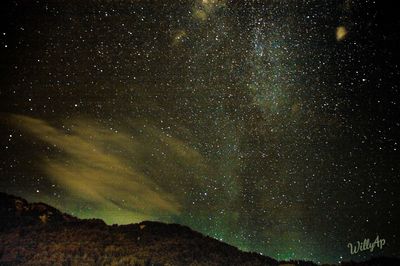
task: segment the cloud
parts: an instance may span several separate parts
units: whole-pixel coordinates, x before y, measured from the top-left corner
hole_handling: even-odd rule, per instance
[[[337,41],[341,41],[345,39],[348,33],[348,32],[345,26],[340,26],[336,28],[336,39]]]
[[[65,121],[64,126],[59,129],[43,120],[21,115],[10,115],[9,119],[11,123],[40,140],[46,145],[61,152],[44,156],[40,166],[50,181],[64,189],[70,199],[80,202],[87,202],[94,206],[93,213],[109,222],[117,221],[121,224],[121,218],[114,217],[122,214],[127,223],[147,219],[155,219],[162,216],[180,214],[185,199],[179,193],[175,193],[177,189],[182,188],[182,176],[188,172],[202,172],[206,167],[202,161],[202,156],[195,150],[187,145],[183,141],[165,134],[153,126],[148,126],[138,123],[131,123],[129,130],[117,131],[90,120],[80,118],[73,120]],[[199,181],[194,176],[188,180],[194,184]]]
[[[195,4],[195,5],[193,9],[193,17],[201,21],[206,21],[210,15],[212,15],[216,10],[226,6],[226,1],[224,0],[198,0]]]

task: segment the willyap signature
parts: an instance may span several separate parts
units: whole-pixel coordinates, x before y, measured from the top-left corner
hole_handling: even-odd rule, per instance
[[[353,256],[353,254],[357,254],[358,252],[370,250],[368,251],[373,252],[376,246],[377,247],[381,249],[382,249],[386,242],[385,239],[380,239],[379,236],[379,234],[371,244],[370,239],[365,239],[361,242],[359,241],[358,240],[356,244],[348,243],[348,245],[346,245],[350,248],[350,252]]]

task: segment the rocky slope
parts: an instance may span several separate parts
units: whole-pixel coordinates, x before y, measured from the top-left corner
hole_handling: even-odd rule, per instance
[[[270,258],[253,253],[242,252],[236,248],[196,232],[187,227],[176,224],[168,224],[146,221],[138,224],[109,226],[100,220],[82,220],[63,213],[52,207],[42,203],[29,203],[24,199],[1,193],[0,198],[0,251],[0,263],[4,265],[24,264],[29,265],[158,265],[277,265],[277,261]]]
[[[271,258],[254,253],[243,252],[232,246],[196,232],[185,226],[146,221],[138,224],[108,226],[99,219],[84,220],[71,216],[43,203],[29,203],[22,198],[0,193],[0,265],[175,265],[287,265],[317,265],[313,263],[301,261],[279,262]],[[348,263],[342,265],[357,266],[366,265],[370,266],[391,265],[400,265],[399,259],[380,258],[361,263]]]

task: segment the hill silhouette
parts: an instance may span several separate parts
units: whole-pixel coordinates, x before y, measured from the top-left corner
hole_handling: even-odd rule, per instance
[[[166,265],[290,265],[317,265],[311,262],[300,261],[280,262],[268,257],[255,253],[244,252],[232,246],[196,232],[185,226],[174,224],[146,221],[137,224],[108,226],[100,219],[80,219],[64,213],[44,203],[29,203],[21,198],[6,194],[0,192],[0,265]],[[380,258],[361,263],[349,263],[344,265],[366,265],[370,266],[387,265],[400,265],[399,259]]]

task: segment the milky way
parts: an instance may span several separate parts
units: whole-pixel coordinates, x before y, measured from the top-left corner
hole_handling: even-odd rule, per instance
[[[158,1],[6,1],[1,15],[6,20],[1,35],[1,169],[0,190],[21,196],[33,201],[42,201],[79,217],[103,218],[107,223],[130,223],[148,220],[180,223],[245,250],[254,251],[279,259],[303,259],[325,262],[336,262],[346,259],[362,259],[379,255],[399,255],[399,158],[398,59],[399,24],[395,14],[371,1],[230,1],[226,0]],[[347,245],[366,238],[375,239],[376,235],[386,239],[387,246],[381,250],[351,255]]]

